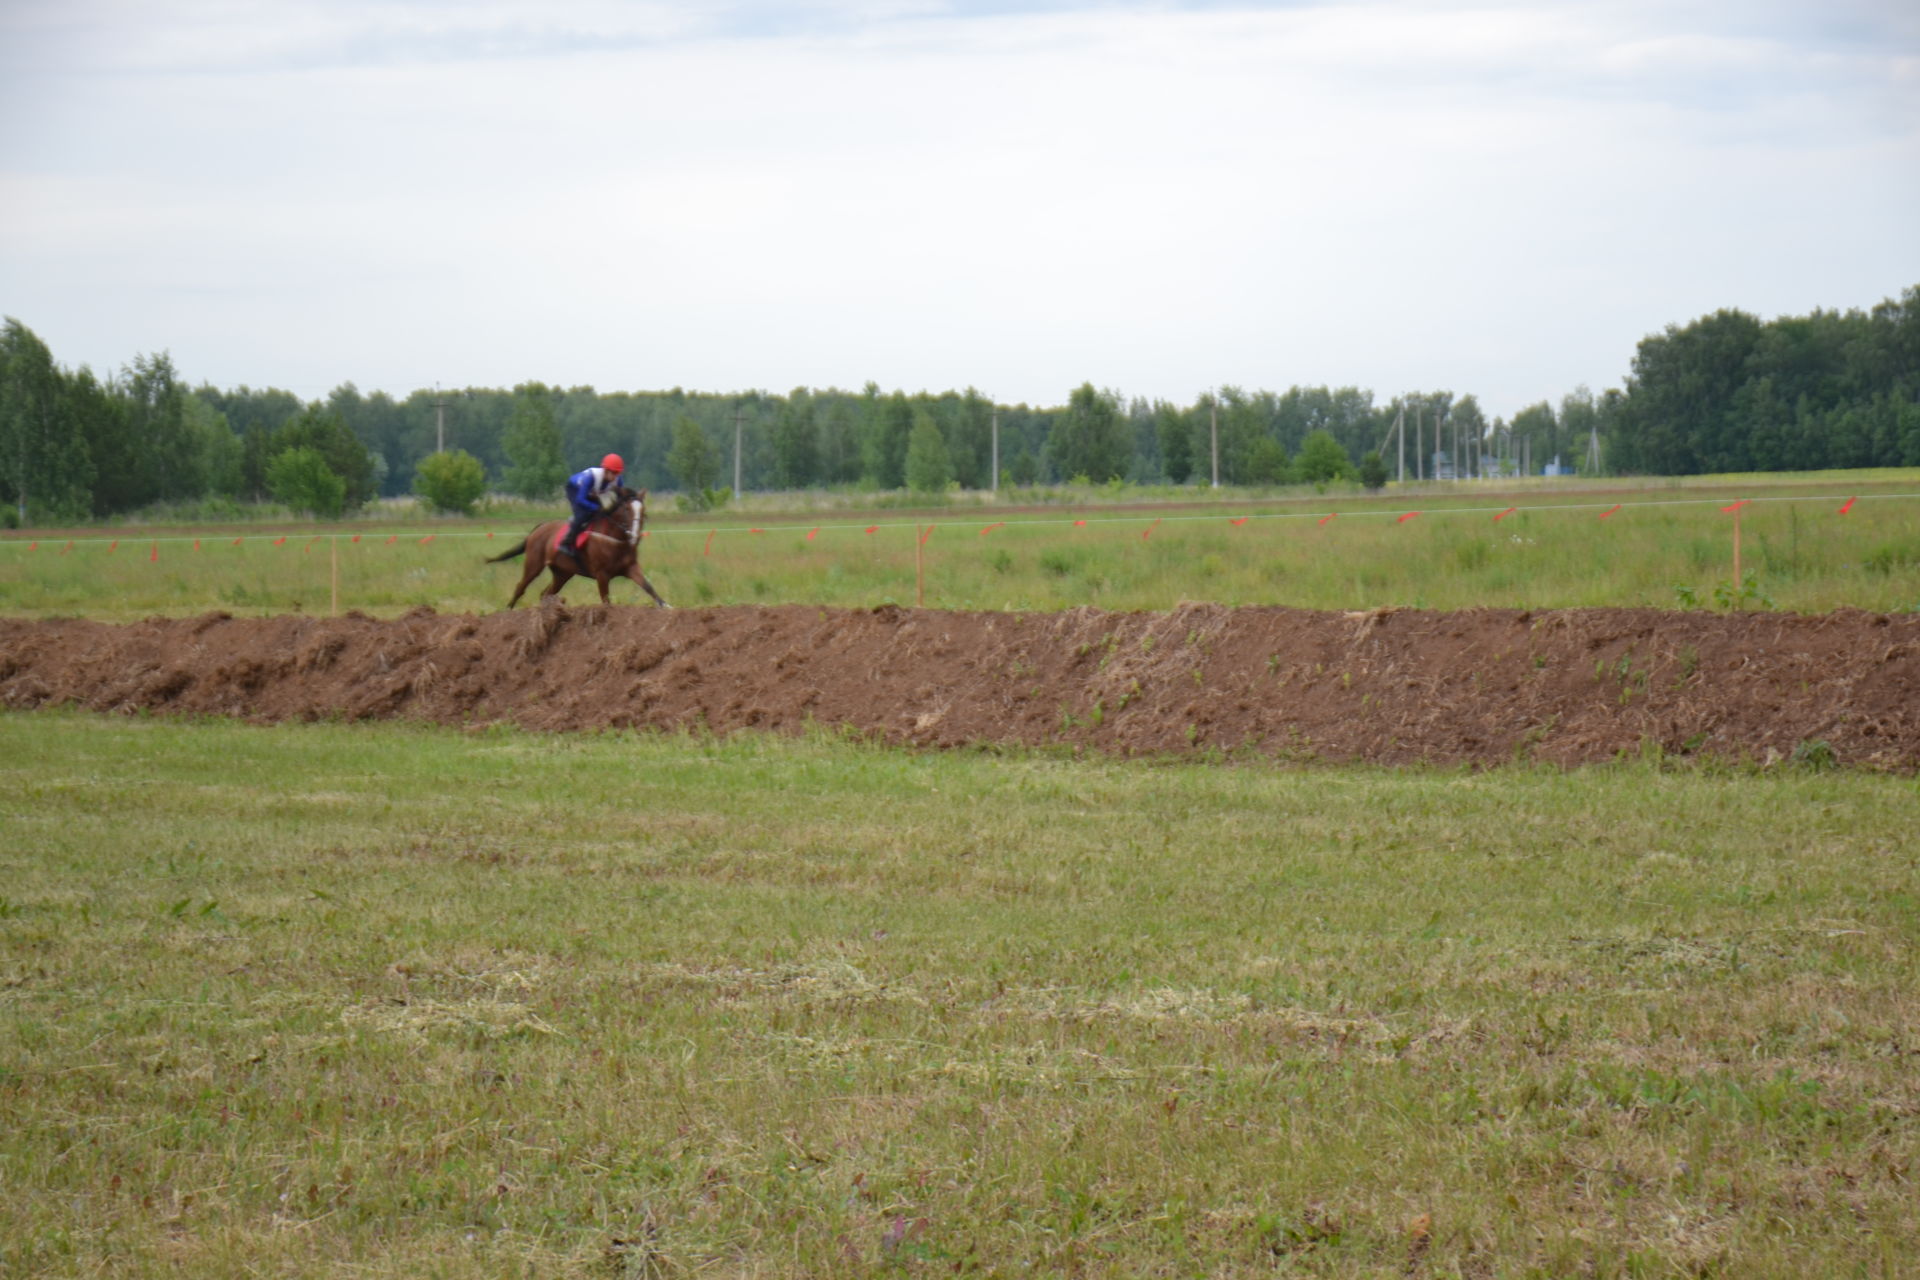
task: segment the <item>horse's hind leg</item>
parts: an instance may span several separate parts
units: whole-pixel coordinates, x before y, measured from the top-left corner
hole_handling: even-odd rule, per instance
[[[555,596],[566,583],[574,576],[573,570],[563,569],[557,561],[547,566],[552,576],[552,580],[541,593],[542,598]]]
[[[523,570],[523,575],[506,605],[507,609],[512,609],[530,584],[543,570],[530,556]]]

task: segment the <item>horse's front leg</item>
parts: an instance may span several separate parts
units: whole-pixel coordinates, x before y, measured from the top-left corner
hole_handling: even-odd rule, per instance
[[[646,577],[637,563],[629,568],[625,576],[638,584],[655,602],[659,607],[670,607]]]
[[[595,579],[603,605],[611,605],[609,586],[611,579],[605,572],[595,572]]]

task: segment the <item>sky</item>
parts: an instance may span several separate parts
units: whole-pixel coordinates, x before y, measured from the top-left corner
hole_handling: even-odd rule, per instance
[[[1920,283],[1920,5],[1910,0],[1415,0],[1119,3],[1114,0],[638,0],[0,0],[0,312],[35,330],[62,365],[106,374],[164,350],[190,385],[281,387],[312,400],[349,381],[365,392],[545,383],[603,391],[977,390],[1003,404],[1060,405],[1079,384],[1187,405],[1213,387],[1361,386],[1383,401],[1412,390],[1476,394],[1489,417],[1624,383],[1641,338],[1729,306],[1764,317],[1869,307]]]

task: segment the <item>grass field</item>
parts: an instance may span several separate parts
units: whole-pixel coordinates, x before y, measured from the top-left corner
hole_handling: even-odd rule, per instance
[[[1153,766],[1024,754],[911,755],[821,738],[574,737],[329,724],[277,728],[43,712],[0,716],[0,1275],[417,1276],[1911,1276],[1920,1142],[1920,889],[1913,780],[1842,772],[1666,770],[1635,764],[1565,773]]]
[[[1237,495],[1181,505],[1121,506],[1105,491],[1060,495],[1061,505],[1008,509],[969,505],[919,513],[810,508],[805,497],[766,498],[706,521],[674,515],[653,518],[644,558],[648,574],[673,604],[789,603],[866,608],[885,603],[968,609],[1047,610],[1086,605],[1118,610],[1168,609],[1187,599],[1328,609],[1590,606],[1737,607],[1822,612],[1845,605],[1886,612],[1920,609],[1920,471],[1646,483],[1533,482],[1507,491],[1440,485],[1383,495]],[[119,620],[220,609],[243,615],[356,609],[384,617],[423,605],[443,611],[492,611],[506,602],[519,565],[481,563],[525,534],[535,511],[478,520],[194,528],[165,525],[0,540],[0,611],[17,616],[81,615]],[[1733,574],[1733,516],[1721,509],[1741,497],[1742,574]],[[572,584],[565,597],[580,604],[596,598],[591,584]],[[632,584],[618,584],[617,602],[645,600]]]

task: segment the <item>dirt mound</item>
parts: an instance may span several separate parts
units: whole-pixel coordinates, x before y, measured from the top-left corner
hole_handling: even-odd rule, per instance
[[[1620,610],[1331,613],[1191,604],[1167,613],[973,613],[885,608],[865,612],[796,606],[674,610],[559,606],[473,617],[419,610],[400,619],[207,616],[130,624],[0,619],[0,706],[222,714],[254,720],[404,718],[459,725],[506,721],[542,731],[633,727],[796,730],[809,723],[846,727],[902,745],[1067,744],[1119,755],[1251,750],[1268,756],[1387,762],[1600,761],[1656,745],[1668,753],[1768,760],[1810,751],[1852,765],[1912,772],[1920,763],[1920,618],[1847,611],[1821,616]]]

